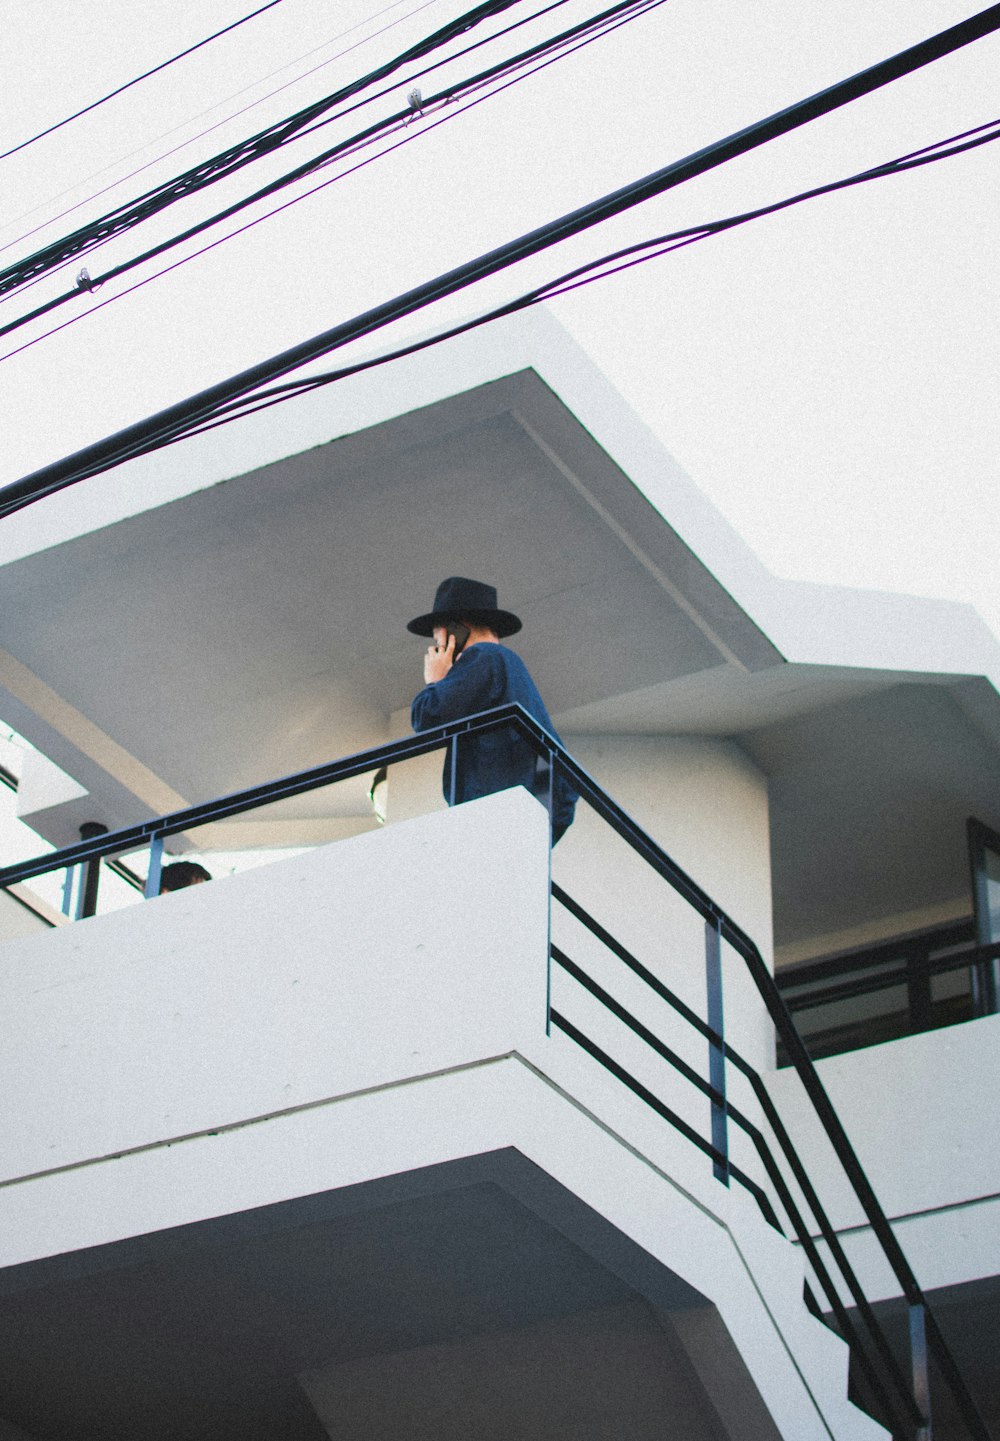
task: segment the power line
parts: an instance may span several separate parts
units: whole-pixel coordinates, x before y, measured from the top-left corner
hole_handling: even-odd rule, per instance
[[[342,158],[348,156],[384,133],[400,129],[416,118],[410,106],[369,126],[222,210],[168,239],[58,295],[0,327],[0,338],[92,291],[185,242]],[[525,73],[536,74],[543,64],[528,72],[523,68],[552,51],[558,59],[660,5],[666,0],[620,0],[611,8],[482,71],[440,91],[421,102],[421,115],[452,102],[519,68]],[[559,0],[502,33],[507,33],[568,1]],[[295,203],[343,177],[343,173],[289,202]],[[409,138],[425,135],[443,121],[413,131]],[[446,113],[444,120],[455,118],[470,106]],[[280,206],[250,225],[259,223],[288,206]],[[36,338],[32,344],[66,327],[57,327]],[[251,226],[244,226],[224,238],[229,239]],[[7,359],[26,347],[21,347],[0,358]],[[373,159],[399,147],[391,146]],[[422,72],[405,82],[410,85]],[[91,310],[75,318],[83,319]]]
[[[246,417],[277,404],[373,368],[399,360],[510,315],[693,244],[814,199],[845,189],[937,162],[1000,139],[1000,118],[862,172],[798,193],[762,207],[637,242],[583,264],[481,314],[399,348],[332,371],[280,384],[215,408],[213,418],[175,434],[172,439],[187,438]]]
[[[479,4],[367,74],[221,152],[76,231],[0,271],[0,295],[11,292],[32,279],[91,248],[96,244],[131,229],[179,200],[196,193],[298,138],[307,126],[346,99],[374,85],[413,60],[420,59],[524,0],[480,0]]]
[[[288,89],[385,33],[440,0],[423,0],[416,7],[360,40],[256,99],[165,152],[138,166],[130,172],[14,238],[0,244],[0,252],[9,250],[44,229],[119,187],[140,174],[190,146]],[[156,138],[151,145],[168,138],[189,123],[203,118],[223,105],[290,68],[299,61],[308,58],[402,5],[406,0],[394,0],[391,4],[336,35],[321,45],[220,101]],[[13,219],[10,224],[16,224],[43,209],[46,201]],[[98,178],[119,162],[112,162],[87,177],[85,183]],[[72,192],[72,187],[51,198],[53,204]],[[125,160],[140,152],[133,151],[120,159]]]
[[[220,405],[202,422],[182,421],[162,431],[153,446],[138,442],[118,457],[116,464],[245,418],[315,390],[415,354],[530,307],[742,225],[829,193],[941,160],[1000,138],[1000,119],[859,174],[804,191],[764,207],[639,242],[586,263],[492,309],[419,340],[338,369],[256,391],[225,405]],[[100,472],[96,469],[78,476],[77,480]],[[8,512],[0,507],[0,518]]]
[[[3,488],[0,492],[0,516],[11,514],[34,501],[196,431],[239,402],[251,403],[264,385],[385,326],[631,208],[874,91],[1000,28],[1000,3],[988,9],[779,112],[714,143],[342,323]]]
[[[406,80],[398,80],[342,109],[332,116],[328,115],[300,132],[295,138],[300,139],[312,134],[337,120],[342,120],[353,112],[373,103],[377,100],[395,92],[402,86],[411,86],[416,81],[431,73],[445,64],[451,64],[485,46],[492,44],[523,27],[571,2],[571,0],[549,0],[549,3],[525,18],[505,27],[494,34],[462,48],[446,59],[435,62],[413,73]],[[91,242],[76,249],[75,253],[77,257],[100,245],[106,237],[99,235]],[[29,288],[43,279],[46,272],[40,271],[36,276],[17,285],[16,289]],[[319,156],[316,165],[326,164],[337,151],[328,151]],[[268,189],[250,195],[243,204],[249,205],[268,193]],[[25,316],[23,320],[33,319],[53,307],[47,306]],[[13,288],[4,294],[0,286],[0,304],[8,300],[14,292]],[[69,256],[64,261],[55,263],[51,268],[56,269],[69,264],[73,257]],[[301,175],[297,169],[288,178],[287,183],[291,183]],[[64,297],[57,298],[56,304],[61,303],[63,298],[68,299],[80,292],[75,290]],[[217,219],[225,219],[231,212],[227,210],[218,216]],[[397,117],[392,115],[384,124],[391,125]],[[155,249],[142,258],[150,258],[159,251]],[[629,0],[630,4],[640,4],[643,0]],[[179,239],[191,238],[186,231]],[[95,288],[99,282],[95,280],[90,288]],[[433,104],[436,97],[432,97],[427,103]],[[413,11],[403,18],[408,18],[417,12]],[[362,138],[370,132],[364,130],[361,134]],[[0,270],[0,281],[6,272]],[[313,168],[313,163],[309,162],[307,168]],[[18,328],[16,324],[9,327],[9,329]],[[206,224],[212,224],[215,220],[209,220]],[[655,0],[655,3],[662,3],[662,0]],[[353,141],[349,141],[345,144],[350,145]],[[352,140],[359,139],[356,135]],[[401,112],[406,115],[411,112]],[[0,334],[7,333],[5,329]],[[430,4],[435,0],[429,0]]]
[[[129,89],[172,65],[279,4],[283,0],[269,0],[266,4],[150,69],[67,117],[51,125],[37,134],[19,143],[7,151],[0,153],[0,160],[17,153],[99,107]]]

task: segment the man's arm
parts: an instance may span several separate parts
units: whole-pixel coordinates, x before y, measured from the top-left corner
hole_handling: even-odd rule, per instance
[[[443,723],[486,710],[502,702],[502,684],[498,684],[499,673],[495,657],[489,653],[496,648],[482,643],[464,651],[442,678],[426,685],[414,698],[411,709],[411,720],[414,731],[424,731]]]

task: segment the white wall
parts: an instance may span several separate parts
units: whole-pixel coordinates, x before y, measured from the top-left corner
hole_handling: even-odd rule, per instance
[[[54,926],[64,924],[65,918],[41,899],[32,895],[27,887],[17,886],[7,890],[0,890],[0,941],[7,941],[25,936],[47,934]]]
[[[819,1061],[817,1070],[921,1286],[926,1290],[1000,1274],[1000,1111],[995,1103],[1000,1067],[1000,1016],[991,1016]],[[899,1288],[879,1255],[828,1144],[813,1119],[795,1075],[786,1069],[769,1076],[768,1086],[828,1207],[828,1211],[873,1300],[899,1294]]]
[[[576,759],[689,876],[750,935],[770,965],[772,950],[770,849],[767,781],[736,744],[700,737],[579,736],[567,738],[567,746]],[[574,826],[553,853],[554,877],[702,1015],[705,1010],[705,929],[702,920],[581,802]],[[773,1033],[742,961],[725,946],[723,952],[725,1026],[728,1038],[760,1069],[773,1063]]]
[[[525,1029],[544,1030],[547,912],[546,817],[524,792],[509,792],[481,803],[505,836],[501,869],[469,809],[315,851],[301,857],[167,896],[38,937],[11,941],[0,953],[0,989],[8,1039],[0,1056],[0,1088],[6,1099],[0,1123],[0,1163],[4,1180],[305,1104],[510,1050]]]
[[[771,952],[771,907],[767,779],[734,742],[694,736],[583,736],[565,737],[569,752],[655,840],[753,937],[767,959]]]

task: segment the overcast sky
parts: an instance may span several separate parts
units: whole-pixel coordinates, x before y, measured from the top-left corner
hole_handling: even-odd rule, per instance
[[[823,199],[622,274],[553,303],[556,315],[776,574],[972,601],[1000,636],[998,434],[999,143],[919,171]],[[34,342],[0,363],[0,481],[7,482],[856,71],[975,12],[969,0],[830,0],[822,6],[784,0],[669,0],[649,15],[445,123],[415,122],[399,149],[138,289],[121,293],[199,247],[192,245],[0,341],[0,356]],[[0,266],[334,88],[468,8],[455,0],[284,0],[269,12],[0,165]],[[1000,40],[993,36],[891,86],[417,318],[409,328],[427,330],[628,241],[748,208],[910,151],[997,117]],[[87,8],[61,0],[0,0],[4,70],[0,96],[1,151],[255,8],[251,0],[99,0]],[[0,308],[0,323],[71,284],[82,262],[95,274],[313,152],[303,145],[93,253]],[[405,103],[409,67],[392,96],[330,134],[338,136]],[[574,0],[525,35],[525,43],[598,7]],[[474,67],[469,60],[420,83],[426,92]],[[228,117],[282,85],[290,86],[235,119]],[[213,124],[212,135],[159,158]],[[68,208],[120,180],[102,199]]]

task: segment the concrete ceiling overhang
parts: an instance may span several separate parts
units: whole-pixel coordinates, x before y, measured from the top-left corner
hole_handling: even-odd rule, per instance
[[[406,633],[406,621],[430,606],[437,583],[446,574],[468,574],[496,582],[502,603],[522,615],[525,630],[515,640],[556,716],[606,712],[629,724],[628,696],[637,696],[634,724],[650,725],[640,698],[674,682],[730,670],[744,677],[781,661],[766,637],[540,377],[530,369],[244,474],[18,560],[0,568],[2,714],[86,789],[86,796],[39,813],[33,822],[46,838],[65,845],[83,817],[119,825],[270,779],[386,740],[421,683],[422,642]],[[282,809],[285,842],[295,839],[293,822],[362,821],[371,817],[363,783],[358,783]]]
[[[56,1441],[203,1441],[318,1441],[346,1435],[358,1441],[520,1437],[532,1441],[594,1441],[617,1433],[642,1441],[662,1437],[665,1413],[688,1441],[777,1441],[778,1432],[718,1312],[704,1297],[515,1150],[501,1150],[0,1271],[0,1420]]]
[[[772,892],[775,942],[779,963],[832,952],[971,915],[973,906],[966,822],[971,815],[996,829],[1000,823],[1000,749],[996,728],[996,691],[982,678],[900,675],[888,683],[829,695],[826,704],[809,712],[776,717],[739,735],[740,745],[767,776],[771,817]]]

